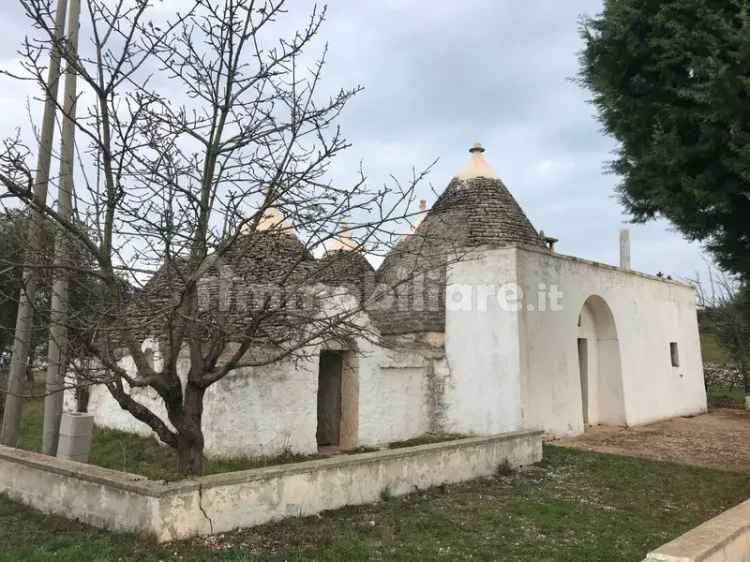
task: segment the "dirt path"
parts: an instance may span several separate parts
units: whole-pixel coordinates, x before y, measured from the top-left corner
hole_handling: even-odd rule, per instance
[[[600,452],[618,454],[706,467],[736,472],[750,472],[750,413],[740,410],[718,409],[702,416],[675,418],[640,427],[626,428],[598,426],[590,428],[583,436],[551,442],[556,445]]]

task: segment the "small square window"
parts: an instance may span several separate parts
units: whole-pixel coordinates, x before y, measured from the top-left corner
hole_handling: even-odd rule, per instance
[[[679,367],[680,364],[679,359],[679,351],[677,342],[670,342],[670,349],[671,363],[673,367]]]

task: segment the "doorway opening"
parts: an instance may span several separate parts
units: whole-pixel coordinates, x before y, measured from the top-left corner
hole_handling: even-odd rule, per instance
[[[322,351],[320,355],[317,410],[317,424],[316,439],[319,447],[336,447],[340,446],[342,402],[342,384],[343,358],[340,352]]]
[[[580,379],[582,401],[583,421],[584,425],[589,425],[589,403],[588,362],[588,340],[585,338],[577,338],[578,348],[578,352]]]
[[[592,295],[585,302],[578,317],[577,344],[580,379],[583,426],[600,424],[618,426],[626,425],[625,405],[618,336],[614,318],[611,309],[604,299],[597,295]]]

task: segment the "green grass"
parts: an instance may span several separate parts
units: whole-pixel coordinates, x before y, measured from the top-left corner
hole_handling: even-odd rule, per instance
[[[434,489],[368,506],[346,508],[316,516],[286,521],[220,536],[159,546],[130,535],[105,533],[61,518],[43,515],[0,497],[0,562],[24,560],[28,562],[183,561],[347,561],[480,560],[582,562],[612,562],[641,560],[647,552],[750,496],[750,476],[547,446],[543,464],[528,471]]]
[[[220,536],[160,546],[132,535],[107,533],[62,518],[43,515],[0,496],[0,562],[147,561],[251,561],[448,560],[619,561],[642,559],[645,553],[750,496],[750,476],[546,446],[544,463],[526,472],[509,474],[500,470],[494,478],[434,489],[368,506],[353,507],[302,519],[295,519]],[[176,479],[174,453],[153,440],[121,432],[96,428],[92,448],[92,463],[157,479]],[[21,446],[38,451],[41,444],[42,403],[38,399],[26,403]],[[216,473],[306,459],[291,456],[260,459],[208,459],[206,473]],[[391,446],[408,446],[462,436],[425,436]],[[742,401],[741,389],[731,399]],[[710,394],[721,397],[721,389]]]
[[[95,427],[89,462],[102,467],[140,475],[156,480],[174,481],[182,478],[176,469],[177,465],[176,453],[173,449],[159,444],[155,439],[117,430]],[[205,474],[214,474],[310,460],[323,457],[319,455],[302,455],[286,453],[281,455],[264,457],[208,458],[205,464]],[[28,399],[24,407],[21,440],[18,447],[28,450],[40,451],[42,443],[43,409],[43,401],[39,399]],[[458,439],[466,436],[458,434],[428,434],[416,438],[389,444],[389,448],[398,448]],[[353,454],[375,451],[375,448],[361,447],[346,454]]]
[[[95,427],[89,462],[98,466],[141,475],[151,479],[173,481],[182,478],[177,471],[177,460],[175,450],[161,445],[155,439],[115,430]],[[289,453],[278,456],[249,458],[208,458],[205,465],[205,474],[213,474],[309,460],[318,457],[298,455]],[[27,450],[40,451],[42,442],[43,400],[31,399],[26,401],[24,408],[21,439],[19,447]]]
[[[743,388],[739,387],[730,388],[726,386],[717,385],[708,387],[708,401],[710,407],[736,408],[741,409],[745,409],[744,400],[745,394]]]
[[[168,447],[160,445],[156,440],[117,430],[95,427],[89,462],[98,466],[145,476],[151,479],[173,481],[182,478],[176,469],[177,463],[175,451]],[[216,458],[207,458],[205,465],[205,474],[214,474],[310,460],[321,458],[321,455],[302,455],[285,453],[281,455],[264,457]],[[42,443],[43,409],[43,401],[39,399],[30,399],[25,402],[21,439],[19,447],[27,450],[40,451]],[[389,448],[400,448],[436,442],[453,440],[466,437],[460,434],[429,433],[416,438],[389,444]],[[375,448],[361,447],[346,454],[353,454],[375,451]]]
[[[722,365],[731,362],[731,357],[729,352],[725,349],[716,335],[708,333],[700,333],[701,347],[701,351],[704,362]]]

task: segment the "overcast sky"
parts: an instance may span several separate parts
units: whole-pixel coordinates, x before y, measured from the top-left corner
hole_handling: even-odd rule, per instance
[[[579,15],[599,13],[601,1],[499,0],[389,0],[369,1],[333,0],[329,5],[329,18],[322,32],[330,50],[325,82],[329,89],[361,83],[367,89],[346,108],[340,124],[353,147],[336,165],[336,175],[354,175],[362,159],[370,181],[384,183],[390,174],[407,179],[412,166],[420,168],[439,157],[428,181],[440,193],[468,156],[468,147],[479,140],[486,148],[486,158],[513,193],[537,229],[560,239],[557,249],[566,254],[616,264],[618,259],[618,232],[628,221],[613,193],[618,179],[603,170],[615,144],[601,132],[586,91],[571,81],[577,71],[577,54],[582,44],[577,32]],[[653,274],[659,271],[682,277],[692,277],[703,265],[700,246],[688,243],[664,221],[631,226],[633,268]],[[0,64],[7,66],[17,58],[16,50],[29,28],[14,0],[2,0],[0,7]],[[3,79],[0,83],[0,136],[8,136],[24,117],[27,94],[23,86]],[[306,0],[291,0],[291,14],[284,27],[300,17],[311,3]],[[426,184],[421,193],[433,204],[435,197]],[[41,103],[31,108],[40,115]],[[179,6],[178,0],[165,3]]]

